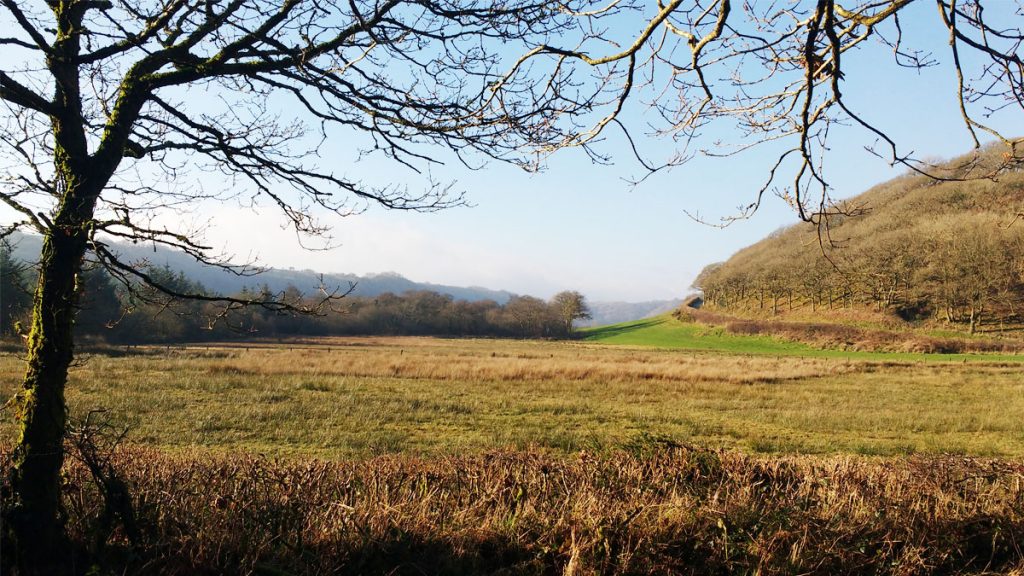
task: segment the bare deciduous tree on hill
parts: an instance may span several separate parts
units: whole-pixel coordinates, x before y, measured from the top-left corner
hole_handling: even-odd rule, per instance
[[[162,294],[218,301],[227,308],[256,304],[274,310],[295,310],[288,301],[179,294],[112,250],[109,239],[152,242],[178,248],[205,262],[224,264],[191,230],[171,228],[153,214],[226,196],[197,182],[203,171],[226,178],[234,194],[262,198],[281,210],[299,233],[320,234],[326,230],[315,214],[356,212],[367,202],[394,209],[430,211],[463,204],[462,196],[443,183],[428,184],[423,191],[361,183],[316,154],[323,138],[351,138],[397,162],[421,169],[446,156],[470,163],[489,157],[534,169],[549,152],[569,146],[592,150],[610,126],[622,126],[627,102],[644,88],[652,94],[652,108],[679,145],[677,164],[699,150],[698,137],[711,122],[730,120],[744,139],[735,148],[786,143],[757,198],[786,173],[792,180],[785,192],[802,218],[813,220],[828,212],[827,181],[821,167],[830,127],[843,120],[857,124],[889,148],[890,160],[922,168],[843,100],[843,82],[863,81],[844,72],[847,59],[868,42],[881,42],[908,68],[929,65],[926,55],[907,47],[898,17],[913,1],[839,3],[832,0],[778,4],[670,0],[653,5],[639,0],[552,2],[513,0],[501,3],[449,0],[146,0],[0,0],[0,45],[6,53],[0,71],[0,144],[7,174],[0,183],[0,199],[18,218],[3,234],[25,227],[44,236],[27,351],[27,372],[16,405],[20,431],[11,478],[14,493],[5,526],[16,545],[2,561],[19,563],[23,572],[46,572],[59,557],[58,485],[66,417],[64,390],[73,353],[72,333],[82,264],[88,254],[123,282],[147,284]],[[1007,161],[1017,160],[1015,146],[981,121],[985,110],[1021,105],[1020,31],[991,25],[980,2],[939,2],[933,30],[948,34],[963,117],[971,136],[987,131],[1008,145]]]

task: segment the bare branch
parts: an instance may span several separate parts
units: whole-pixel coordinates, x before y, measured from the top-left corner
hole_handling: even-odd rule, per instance
[[[56,111],[55,107],[47,100],[30,89],[21,84],[4,72],[0,71],[0,98],[8,101],[16,105],[24,107],[48,115],[53,115]]]

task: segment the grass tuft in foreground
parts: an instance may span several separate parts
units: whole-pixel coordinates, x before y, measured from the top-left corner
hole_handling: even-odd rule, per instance
[[[221,458],[200,454],[170,456],[154,450],[134,448],[120,452],[113,463],[133,493],[139,537],[131,545],[120,531],[98,556],[92,540],[103,509],[88,473],[72,460],[66,470],[65,499],[71,533],[83,553],[78,563],[102,574],[603,574],[728,573],[791,574],[1000,574],[1024,568],[1024,464],[942,456],[880,461],[853,457],[784,457],[771,459],[678,446],[656,438],[639,438],[628,452],[559,456],[527,450],[428,459],[386,456],[349,462],[281,461],[250,457]]]

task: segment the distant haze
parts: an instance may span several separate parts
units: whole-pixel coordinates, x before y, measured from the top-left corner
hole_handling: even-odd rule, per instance
[[[202,265],[186,254],[161,247],[155,248],[121,243],[114,246],[125,259],[135,262],[144,261],[155,266],[167,266],[202,284],[207,290],[223,294],[236,293],[247,287],[253,288],[265,285],[275,292],[294,286],[306,293],[314,293],[322,284],[329,289],[346,289],[350,283],[357,285],[354,294],[362,296],[375,296],[387,292],[399,294],[409,291],[427,290],[449,295],[458,300],[493,300],[503,305],[516,292],[475,286],[463,286],[417,282],[395,272],[359,275],[350,273],[323,273],[313,270],[304,270],[269,268],[254,276],[240,276],[221,269]],[[594,326],[634,320],[669,311],[680,305],[678,299],[638,302],[605,301],[593,300],[589,302],[594,317],[580,326]],[[41,245],[39,236],[17,234],[13,237],[14,257],[32,263],[38,256]],[[547,295],[526,293],[547,299]]]

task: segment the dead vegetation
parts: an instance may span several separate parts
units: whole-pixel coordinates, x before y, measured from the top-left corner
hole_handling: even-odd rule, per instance
[[[454,340],[397,337],[371,340],[323,339],[314,347],[291,350],[279,348],[259,354],[249,354],[237,349],[202,364],[211,374],[302,375],[399,378],[419,380],[509,382],[546,380],[575,381],[593,380],[618,383],[645,381],[692,383],[701,382],[719,382],[737,384],[764,382],[779,382],[855,372],[862,368],[857,364],[812,358],[751,357],[616,350],[603,347],[547,342],[516,342],[504,340]],[[191,350],[182,355],[183,361],[190,362]]]
[[[91,537],[103,520],[103,505],[90,472],[75,460],[65,467],[64,499],[70,531],[81,552],[79,566],[116,574],[654,574],[931,574],[1019,573],[1024,566],[1024,466],[1017,462],[944,457],[879,460],[847,457],[753,457],[730,452],[691,448],[643,435],[619,453],[556,455],[529,450],[495,452],[465,457],[383,457],[343,462],[271,460],[249,456],[214,458],[199,452],[175,456],[148,449],[121,449],[111,463],[131,488],[139,533],[133,545],[117,530],[100,556],[89,556]]]
[[[1024,351],[1024,341],[1016,339],[990,339],[959,337],[939,337],[912,330],[906,325],[895,327],[864,327],[846,323],[797,321],[776,319],[739,317],[705,310],[679,309],[674,317],[685,320],[693,320],[722,327],[732,334],[774,336],[810,345],[820,349],[889,352],[957,354],[964,353],[1019,353]]]

